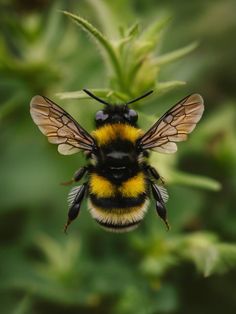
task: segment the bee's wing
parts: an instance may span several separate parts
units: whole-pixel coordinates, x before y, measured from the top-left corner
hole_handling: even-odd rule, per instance
[[[33,120],[43,134],[47,136],[49,142],[54,144],[58,144],[58,152],[64,155],[68,155],[73,154],[81,150],[87,151],[91,151],[96,147],[94,140],[87,131],[82,128],[71,116],[60,107],[53,102],[47,98],[42,96],[36,96],[32,98],[30,105],[30,110],[31,116]]]
[[[175,142],[183,141],[187,139],[187,134],[191,133],[195,127],[198,121],[200,120],[204,110],[204,102],[202,97],[198,94],[193,94],[188,96],[179,102],[170,109],[148,130],[139,140],[138,144],[141,149],[151,149],[163,153],[173,153],[177,151],[177,146]]]

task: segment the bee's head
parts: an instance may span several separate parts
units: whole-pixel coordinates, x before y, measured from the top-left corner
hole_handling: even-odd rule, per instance
[[[110,123],[108,124],[119,123],[126,123],[135,126],[138,119],[138,115],[136,111],[132,109],[128,108],[128,106],[124,105],[108,105],[110,106],[106,106],[103,110],[99,110],[96,114],[95,119],[96,126],[99,127],[105,124]]]
[[[85,92],[91,97],[95,99],[104,104],[105,104],[105,108],[103,110],[99,110],[96,114],[95,119],[96,127],[99,127],[105,124],[122,123],[126,123],[131,125],[136,126],[137,120],[138,120],[138,116],[137,112],[133,109],[129,108],[128,105],[141,99],[147,96],[153,92],[154,91],[150,91],[141,96],[130,101],[124,104],[118,105],[113,105],[101,99],[94,95],[89,91],[85,89],[84,88],[84,92]]]

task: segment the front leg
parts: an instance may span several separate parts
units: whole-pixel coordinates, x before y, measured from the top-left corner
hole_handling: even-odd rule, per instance
[[[61,183],[61,184],[66,186],[72,184],[73,182],[77,182],[82,179],[85,174],[87,173],[88,169],[88,167],[86,166],[79,168],[74,174],[72,179],[68,181]]]
[[[83,185],[73,188],[69,194],[68,199],[69,205],[69,209],[67,222],[64,227],[64,231],[66,234],[67,230],[67,229],[71,222],[78,216],[80,209],[81,204],[86,192],[87,188],[87,183],[84,183]]]
[[[165,193],[163,189],[163,187],[159,187],[151,181],[150,182],[153,196],[156,201],[156,209],[159,216],[164,222],[168,230],[170,229],[170,227],[167,218],[167,211],[165,205],[164,194],[162,193]]]

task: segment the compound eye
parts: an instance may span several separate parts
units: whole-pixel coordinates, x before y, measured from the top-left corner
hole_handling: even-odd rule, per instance
[[[129,109],[127,113],[125,114],[125,118],[132,122],[136,122],[138,118],[138,115],[136,111],[132,109]]]
[[[97,112],[95,118],[96,121],[104,121],[108,118],[108,114],[105,113],[101,110]]]

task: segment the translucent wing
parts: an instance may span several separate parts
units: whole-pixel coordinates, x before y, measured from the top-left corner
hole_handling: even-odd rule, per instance
[[[204,102],[202,97],[198,94],[193,94],[188,96],[175,105],[169,110],[139,139],[138,145],[144,150],[147,149],[152,149],[159,152],[164,153],[173,153],[177,151],[177,146],[175,142],[185,141],[187,138],[187,134],[191,133],[195,127],[198,121],[200,120],[204,110]]]
[[[87,131],[82,128],[70,115],[57,105],[53,102],[47,98],[42,96],[36,96],[32,98],[30,105],[30,111],[32,119],[39,128],[42,133],[48,137],[48,141],[54,144],[58,144],[58,152],[64,155],[68,155],[73,154],[81,150],[87,151],[91,151],[95,148],[95,144],[94,140]]]

